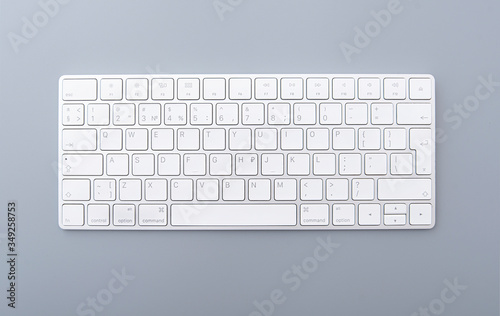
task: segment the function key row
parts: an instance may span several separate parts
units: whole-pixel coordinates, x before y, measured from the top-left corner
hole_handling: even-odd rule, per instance
[[[200,100],[249,100],[253,99],[258,100],[300,100],[304,99],[315,100],[353,100],[357,98],[361,100],[403,100],[408,98],[412,100],[430,100],[432,96],[432,83],[430,78],[411,78],[407,80],[401,77],[380,78],[376,77],[365,77],[356,79],[351,77],[338,77],[331,79],[324,77],[312,77],[304,79],[299,77],[279,78],[272,77],[251,79],[242,77],[229,79],[221,78],[154,78],[129,78],[124,80],[117,78],[91,79],[64,79],[62,85],[62,97],[64,101],[94,101],[99,98],[104,101],[129,100]]]

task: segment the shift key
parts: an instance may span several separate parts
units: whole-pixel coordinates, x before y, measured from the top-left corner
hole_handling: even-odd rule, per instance
[[[390,179],[378,179],[378,200],[431,200],[431,179],[402,179],[392,178]]]
[[[71,176],[76,175],[80,175],[84,176],[89,175],[103,175],[103,156],[100,154],[64,154],[63,157],[63,162],[62,169],[63,175],[67,175]]]

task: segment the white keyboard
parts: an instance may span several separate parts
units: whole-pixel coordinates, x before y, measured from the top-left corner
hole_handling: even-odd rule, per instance
[[[435,84],[432,75],[329,75],[323,74],[301,75],[239,74],[235,75],[129,75],[61,76],[59,84],[59,226],[64,229],[153,230],[286,229],[429,229],[435,225]]]

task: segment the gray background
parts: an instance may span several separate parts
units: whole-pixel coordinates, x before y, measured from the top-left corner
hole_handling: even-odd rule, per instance
[[[211,0],[180,1],[72,1],[62,6],[16,53],[9,40],[9,33],[21,34],[24,16],[30,20],[43,10],[36,0],[0,1],[0,122],[1,160],[0,203],[0,315],[77,315],[77,306],[107,289],[114,276],[113,269],[135,276],[97,315],[248,315],[257,310],[252,302],[269,300],[272,290],[280,289],[288,299],[274,308],[273,315],[411,315],[421,307],[444,307],[443,315],[499,315],[499,199],[500,185],[498,131],[500,91],[499,86],[456,127],[444,114],[474,95],[480,76],[500,81],[500,47],[498,40],[500,2],[496,1],[401,0],[402,11],[348,62],[339,48],[342,42],[353,44],[356,27],[363,28],[374,20],[370,12],[388,8],[387,0],[339,1],[232,0],[232,10],[219,17]],[[344,231],[323,232],[221,231],[185,232],[63,231],[57,225],[57,110],[58,76],[65,74],[113,74],[117,73],[432,73],[436,79],[436,122],[447,138],[437,144],[437,225],[430,231]],[[18,200],[18,308],[14,311],[6,307],[6,207],[9,199]],[[308,262],[318,244],[317,238],[328,238],[340,245],[327,260],[319,263],[294,292],[281,276],[293,266]],[[438,303],[446,280],[455,280],[468,287],[451,303]]]

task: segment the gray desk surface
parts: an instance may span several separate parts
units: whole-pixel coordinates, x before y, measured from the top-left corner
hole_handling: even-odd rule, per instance
[[[182,1],[72,1],[55,6],[53,0],[41,0],[50,16],[36,0],[0,1],[0,142],[0,209],[0,315],[388,315],[424,315],[427,308],[429,315],[499,315],[499,213],[500,171],[497,123],[500,117],[500,84],[475,91],[485,77],[500,82],[499,1],[401,0],[398,4],[387,0],[367,1],[204,0]],[[54,166],[57,160],[57,79],[62,74],[148,73],[431,73],[436,77],[437,103],[436,121],[440,132],[437,149],[437,226],[429,231],[263,232],[259,231],[161,232],[76,232],[61,230],[57,224],[57,179]],[[18,200],[17,309],[7,308],[7,259],[6,218],[7,200]],[[356,28],[368,28],[372,37],[347,58],[340,46],[355,45]],[[339,244],[322,262],[311,259],[320,239]],[[390,20],[381,27],[370,12],[391,9]],[[294,265],[307,266],[301,280],[292,271]],[[35,28],[24,24],[37,19]],[[87,298],[98,297],[94,307]],[[124,272],[131,278],[116,277]],[[256,304],[267,310],[260,312]]]

